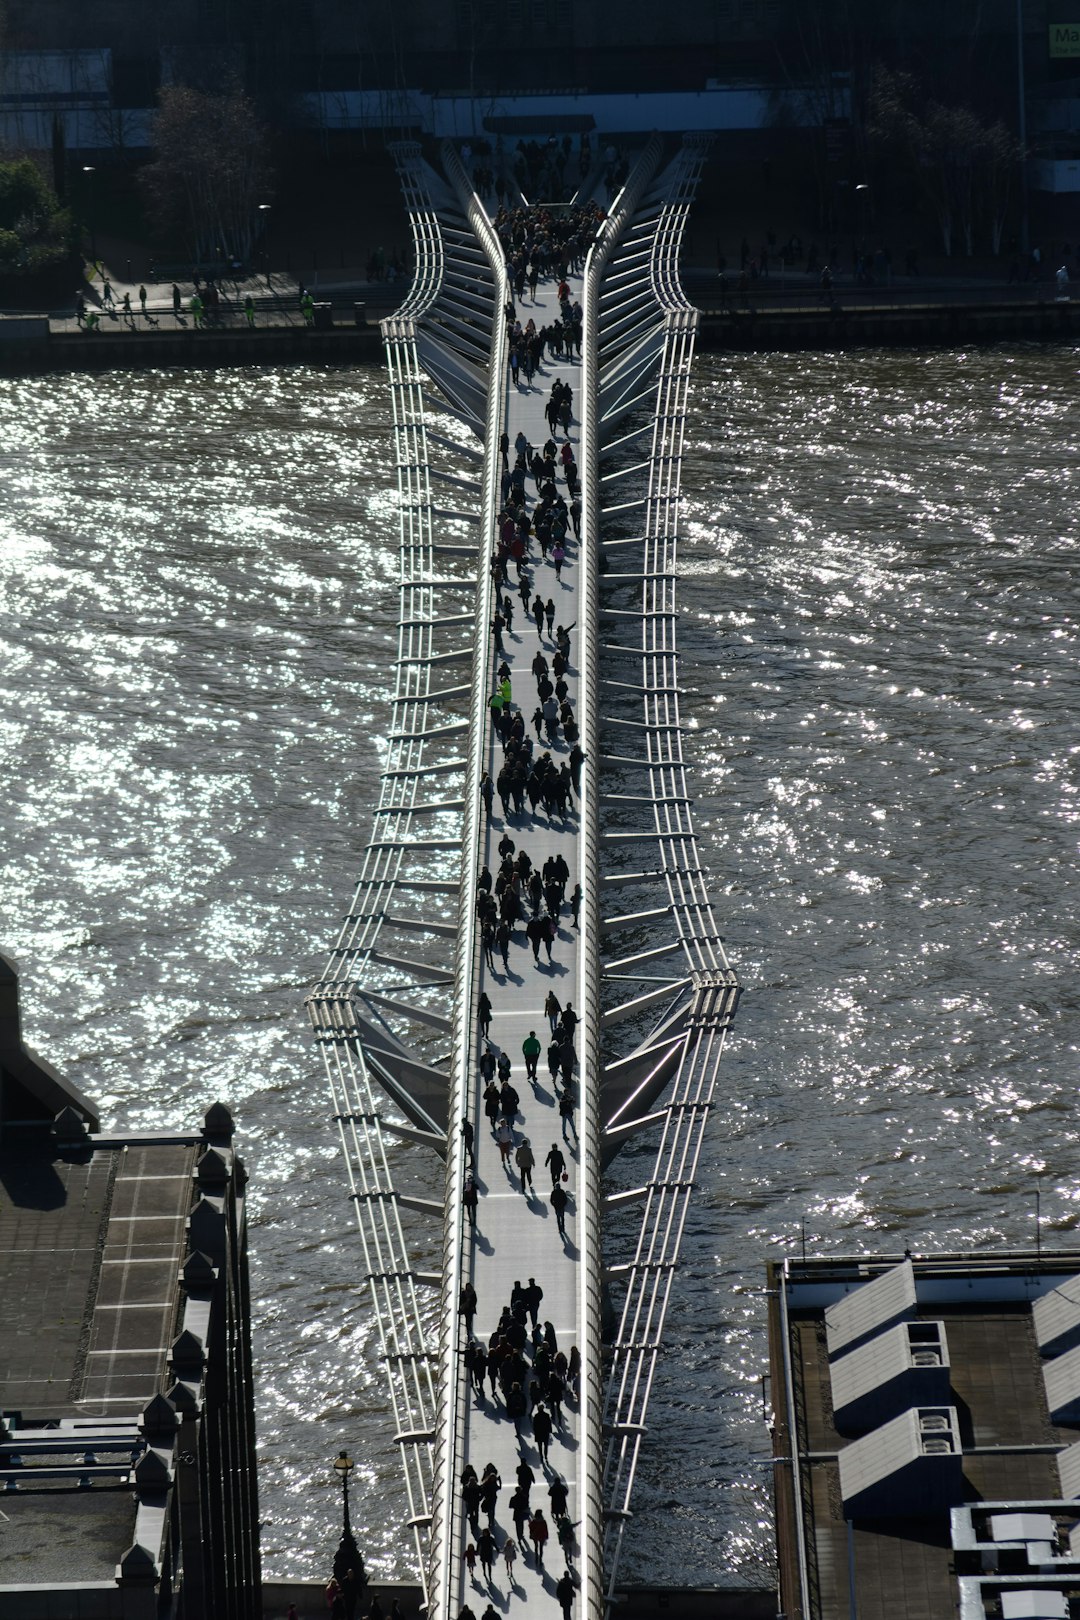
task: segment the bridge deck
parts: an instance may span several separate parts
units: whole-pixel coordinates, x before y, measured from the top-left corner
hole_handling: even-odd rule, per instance
[[[512,1083],[522,1099],[513,1127],[515,1147],[528,1137],[536,1158],[533,1193],[526,1197],[513,1160],[505,1168],[483,1108],[483,1082],[477,1068],[471,1094],[480,1200],[469,1274],[479,1296],[474,1336],[486,1345],[515,1284],[534,1277],[544,1291],[538,1321],[553,1325],[559,1349],[567,1352],[578,1340],[576,1216],[576,1134],[563,1127],[547,1060],[550,1031],[543,1004],[552,988],[562,1005],[575,1001],[579,979],[578,936],[571,923],[569,897],[579,876],[577,815],[549,820],[542,806],[504,819],[497,799],[481,838],[481,856],[494,876],[499,868],[498,844],[506,831],[537,867],[561,851],[571,872],[550,965],[542,946],[538,966],[521,925],[516,929],[506,972],[496,949],[494,973],[482,963],[479,987],[492,1002],[491,1047],[512,1059]],[[494,1525],[498,1545],[515,1532],[508,1503],[520,1457],[528,1461],[536,1476],[530,1506],[542,1508],[551,1531],[542,1573],[525,1546],[515,1566],[512,1594],[503,1565],[497,1566],[493,1591],[479,1573],[472,1582],[461,1563],[456,1607],[513,1596],[558,1615],[553,1589],[566,1564],[555,1538],[546,1485],[556,1473],[569,1484],[569,1518],[578,1522],[576,1399],[568,1394],[563,1423],[554,1430],[546,1476],[535,1445],[528,1415],[517,1427],[490,1393],[490,1381],[483,1401],[470,1396],[461,1460],[471,1462],[479,1475],[493,1461],[504,1481]],[[492,670],[504,660],[510,668],[514,706],[523,712],[536,752],[549,747],[556,765],[569,757],[562,735],[554,746],[537,740],[530,721],[538,700],[531,664],[539,644],[550,665],[555,646],[545,623],[542,637],[515,596],[516,574],[511,564],[507,591],[514,601],[513,630],[503,633],[503,655],[493,654]],[[578,458],[579,361],[546,359],[529,389],[507,380],[506,421],[512,449],[519,430],[537,450],[550,436],[543,409],[556,375],[575,392],[570,441]],[[532,593],[555,602],[554,624],[569,627],[578,620],[578,549],[570,526],[560,583],[534,536],[526,569],[532,579]],[[558,1142],[567,1162],[566,1240],[560,1240],[550,1202],[551,1178],[544,1156]],[[560,318],[554,281],[539,286],[536,301],[518,303],[519,318],[549,325]],[[521,1044],[533,1030],[543,1046],[536,1086],[527,1082]],[[502,744],[492,731],[487,768],[495,780],[502,760]],[[578,678],[573,632],[567,682],[577,712]],[[536,501],[532,475],[526,485],[530,513]],[[581,296],[580,277],[569,277],[573,297]],[[560,465],[559,492],[571,503]],[[462,1517],[461,1549],[469,1537]],[[475,1049],[477,1061],[484,1045],[478,1034]]]

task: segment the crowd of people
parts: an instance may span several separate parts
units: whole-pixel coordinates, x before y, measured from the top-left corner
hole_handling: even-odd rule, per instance
[[[477,1301],[471,1283],[463,1286],[458,1307],[471,1332],[464,1353],[465,1371],[477,1404],[485,1404],[485,1384],[490,1384],[490,1400],[500,1405],[519,1431],[527,1423],[545,1472],[553,1433],[564,1425],[563,1402],[580,1398],[581,1359],[576,1346],[560,1351],[552,1322],[538,1319],[544,1291],[532,1276],[525,1287],[517,1280],[486,1345],[472,1336],[471,1324]],[[541,1570],[552,1527],[564,1557],[572,1602],[575,1528],[568,1511],[568,1484],[554,1471],[546,1482],[552,1525],[530,1498],[537,1477],[530,1463],[521,1455],[515,1471],[515,1486],[506,1503],[515,1531],[498,1540],[496,1516],[503,1483],[495,1463],[488,1463],[479,1477],[470,1463],[461,1474],[461,1500],[470,1535],[462,1557],[475,1584],[477,1564],[483,1577],[491,1583],[496,1558],[502,1557],[511,1586],[515,1585],[514,1566],[519,1553],[525,1553],[527,1536],[536,1568]]]
[[[460,1121],[466,1168],[463,1201],[467,1230],[483,1239],[476,1131],[485,1120],[506,1180],[538,1214],[547,1203],[564,1246],[577,1138],[577,1014],[570,1000],[561,1003],[553,979],[521,1045],[520,1060],[492,1037],[495,985],[511,975],[511,949],[527,943],[538,971],[560,972],[554,953],[565,916],[578,928],[583,893],[562,850],[550,843],[535,861],[516,823],[549,832],[570,826],[577,814],[585,755],[576,714],[572,623],[562,623],[556,603],[574,564],[583,508],[575,453],[573,388],[563,375],[554,375],[545,406],[548,440],[534,448],[524,430],[501,434],[501,502],[490,561],[493,595],[492,763],[479,784],[487,828],[501,808],[502,831],[489,831],[491,853],[479,872],[474,908],[488,981],[475,1000],[481,1119]],[[576,1586],[572,1565],[574,1538],[566,1483],[552,1470],[548,1449],[565,1431],[564,1404],[578,1402],[581,1361],[576,1345],[561,1351],[554,1326],[539,1315],[544,1290],[530,1277],[526,1286],[516,1282],[490,1333],[474,1333],[478,1299],[472,1281],[462,1283],[458,1307],[464,1324],[463,1371],[475,1405],[514,1426],[519,1462],[507,1506],[513,1532],[495,1524],[502,1482],[493,1462],[479,1476],[469,1463],[460,1479],[469,1535],[463,1554],[470,1578],[492,1580],[495,1562],[502,1559],[512,1589],[518,1556],[543,1571],[546,1542],[553,1535],[564,1552],[566,1568],[555,1594],[569,1618]],[[516,297],[554,276],[560,318],[543,324],[551,299],[523,324],[508,308],[511,371],[527,390],[552,354],[572,365],[581,343],[581,310],[567,280],[583,258],[601,215],[599,210],[500,209],[496,219]],[[562,1140],[536,1150],[525,1130],[553,1112],[561,1120]],[[530,1500],[536,1459],[548,1482],[550,1518]],[[535,628],[536,648],[523,678],[523,637]],[[536,686],[526,702],[514,685],[530,678]],[[534,1179],[550,1172],[550,1191],[538,1193]],[[457,1620],[476,1620],[466,1604]]]

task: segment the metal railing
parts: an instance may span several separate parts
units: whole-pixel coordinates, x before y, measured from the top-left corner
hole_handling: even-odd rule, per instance
[[[482,807],[480,782],[489,746],[487,701],[493,654],[489,627],[493,614],[493,580],[486,558],[496,523],[500,490],[499,439],[505,415],[506,274],[499,240],[475,194],[456,150],[447,143],[441,157],[476,239],[482,247],[495,284],[487,378],[479,558],[473,616],[474,649],[456,957],[450,1081],[450,1132],[445,1197],[439,1392],[433,1510],[432,1563],[428,1588],[430,1620],[450,1620],[450,1592],[453,1576],[460,1565],[455,1462],[466,1431],[462,1407],[464,1372],[457,1301],[465,1255],[463,1225],[464,1149],[456,1123],[468,1114],[475,994],[478,963],[475,904],[477,888]]]
[[[652,424],[645,496],[607,511],[641,507],[641,569],[622,577],[640,590],[640,644],[605,644],[605,652],[627,654],[639,663],[639,682],[606,681],[607,689],[641,694],[643,754],[659,867],[668,891],[669,913],[687,962],[692,991],[678,1072],[666,1107],[652,1175],[647,1184],[639,1234],[631,1262],[617,1269],[627,1289],[613,1351],[604,1414],[608,1440],[604,1479],[607,1600],[613,1602],[622,1545],[674,1274],[737,988],[721,943],[700,864],[682,755],[676,644],[676,535],[688,386],[697,320],[678,283],[678,259],[685,223],[708,146],[691,138],[656,185],[612,261],[607,303],[611,337],[600,372],[601,398],[606,383],[610,422],[637,404],[651,370],[659,371],[651,393]]]
[[[416,145],[402,144],[395,151],[413,233],[416,265],[414,280],[398,313],[382,323],[393,415],[400,519],[400,563],[398,653],[389,746],[373,828],[352,902],[324,973],[307,1002],[316,1039],[322,1050],[380,1338],[421,1578],[427,1578],[437,1403],[431,1356],[384,1139],[383,1122],[356,1019],[356,997],[381,963],[416,982],[393,986],[398,995],[446,977],[423,962],[388,956],[377,948],[386,927],[421,933],[438,917],[408,915],[395,909],[399,894],[416,891],[404,878],[405,860],[435,854],[445,872],[445,855],[460,851],[461,800],[432,798],[429,781],[462,773],[463,761],[430,758],[460,726],[432,726],[431,709],[454,699],[455,690],[433,684],[433,672],[458,653],[438,654],[435,634],[449,622],[437,605],[441,590],[457,588],[471,602],[474,577],[440,581],[435,503],[426,424],[426,375],[419,356],[418,325],[436,309],[448,276],[462,273],[453,253],[447,250]],[[457,891],[457,880],[427,879],[435,893]],[[422,834],[414,833],[414,817],[424,815]],[[408,1017],[409,1005],[393,1002],[399,1014]]]

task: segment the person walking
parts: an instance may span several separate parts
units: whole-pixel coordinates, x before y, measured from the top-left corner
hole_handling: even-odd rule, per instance
[[[561,1182],[553,1186],[550,1196],[550,1202],[555,1213],[559,1235],[564,1239],[566,1238],[565,1219],[565,1214],[568,1202],[568,1196]]]
[[[476,1478],[475,1471],[470,1468],[467,1475],[463,1480],[461,1490],[463,1507],[473,1536],[479,1536],[479,1512],[481,1501],[481,1491],[479,1482]]]
[[[513,1537],[507,1535],[502,1548],[501,1553],[505,1566],[508,1583],[512,1588],[515,1584],[513,1571],[518,1552],[517,1545]]]
[[[544,1549],[550,1533],[542,1511],[538,1509],[529,1522],[529,1535],[532,1542],[535,1560],[537,1567],[542,1569],[544,1562]],[[538,1413],[543,1413],[543,1408],[538,1408]],[[536,1419],[536,1414],[534,1414],[534,1428]],[[541,1456],[545,1455],[542,1449]]]
[[[524,1138],[515,1153],[515,1159],[521,1178],[523,1195],[527,1196],[533,1189],[532,1173],[535,1165],[535,1158],[528,1138]]]
[[[470,1227],[475,1231],[476,1227],[478,1196],[478,1190],[474,1178],[470,1175],[466,1181],[462,1196],[463,1205]]]
[[[477,1558],[477,1551],[474,1543],[470,1541],[467,1545],[462,1556],[467,1568],[470,1580],[475,1580],[475,1573]],[[458,1620],[468,1612],[471,1616],[472,1611],[463,1608]]]
[[[513,1147],[513,1137],[511,1127],[505,1117],[500,1119],[496,1131],[496,1140],[498,1145],[503,1166],[508,1170],[510,1157]]]
[[[182,310],[182,295],[179,286],[174,283],[171,290],[173,312],[175,317],[179,317]]]
[[[552,638],[555,615],[555,606],[554,601],[550,596],[544,606],[544,613],[546,621],[548,636]]]
[[[477,1306],[477,1296],[475,1288],[470,1280],[462,1285],[459,1294],[458,1314],[462,1316],[465,1323],[466,1333],[471,1337],[473,1329],[473,1322]]]
[[[552,1514],[554,1521],[566,1514],[568,1505],[568,1488],[561,1476],[555,1475],[549,1485],[548,1489],[549,1501]]]
[[[562,1132],[564,1140],[567,1140],[567,1128],[572,1132],[576,1143],[577,1135],[574,1113],[575,1104],[571,1087],[567,1083],[559,1100],[559,1112],[562,1122]]]
[[[494,1559],[496,1554],[496,1549],[493,1535],[491,1529],[486,1526],[481,1530],[477,1539],[477,1552],[482,1572],[489,1582],[492,1580]]]
[[[494,1526],[498,1495],[502,1482],[494,1465],[490,1464],[485,1468],[484,1476],[480,1483],[481,1504],[488,1516],[489,1526]]]
[[[566,1161],[562,1152],[557,1143],[553,1142],[544,1162],[550,1168],[553,1187],[560,1182],[566,1167]]]
[[[464,1118],[461,1122],[461,1133],[463,1148],[470,1165],[475,1168],[474,1135],[474,1128],[471,1120]]]
[[[253,330],[256,324],[255,315],[255,307],[252,295],[248,294],[245,298],[244,303],[244,309],[246,324],[249,330]]]
[[[558,1084],[558,1077],[561,1061],[562,1046],[560,1036],[556,1033],[548,1048],[547,1057],[551,1081],[557,1092]]]
[[[531,1030],[522,1044],[522,1050],[525,1063],[527,1078],[532,1081],[535,1087],[537,1081],[537,1068],[542,1049],[541,1043],[537,1037],[535,1030]]]
[[[534,1333],[537,1327],[538,1311],[544,1296],[543,1290],[533,1277],[530,1277],[523,1295]]]
[[[544,1005],[544,1012],[549,1022],[551,1033],[555,1034],[561,1015],[561,1005],[554,991],[550,990],[546,997]]]
[[[480,1035],[485,1039],[489,1039],[492,1014],[492,1004],[486,992],[481,992],[477,1002],[477,1022]]]
[[[555,1594],[562,1610],[564,1620],[571,1620],[571,1614],[575,1593],[575,1586],[573,1578],[569,1570],[567,1570],[556,1585]]]

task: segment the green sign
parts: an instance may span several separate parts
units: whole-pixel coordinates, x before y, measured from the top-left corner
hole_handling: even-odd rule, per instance
[[[1080,22],[1058,22],[1049,24],[1049,54],[1051,58],[1080,58]]]

